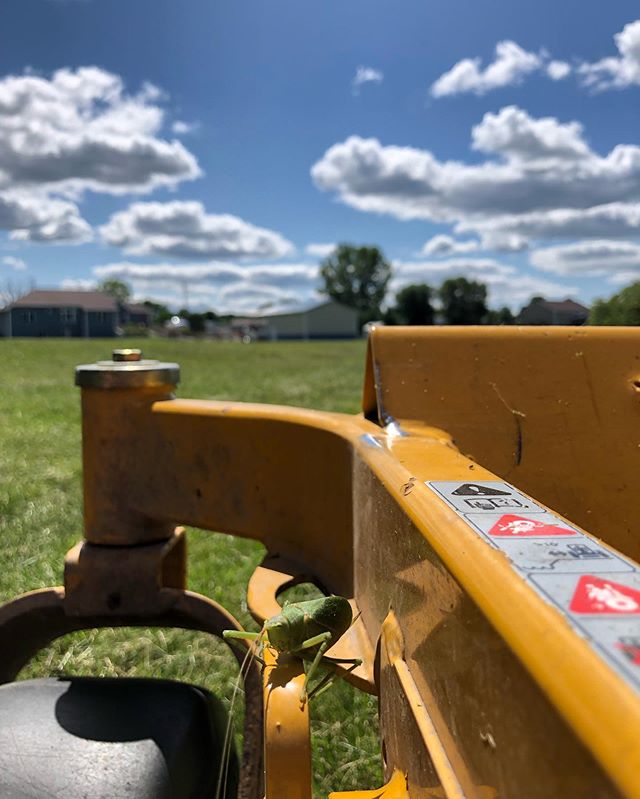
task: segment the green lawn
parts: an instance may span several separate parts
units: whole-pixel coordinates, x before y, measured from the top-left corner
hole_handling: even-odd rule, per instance
[[[28,590],[62,583],[63,555],[82,534],[79,390],[73,386],[74,365],[109,357],[112,346],[142,346],[146,356],[180,363],[182,370],[181,397],[276,403],[347,412],[358,412],[365,354],[364,341],[244,344],[150,339],[141,341],[0,340],[0,475],[0,601]],[[77,634],[61,640],[40,655],[20,676],[27,677],[66,674],[162,676],[202,684],[224,697],[229,697],[237,673],[225,646],[208,637],[181,631],[157,630],[104,630]],[[340,682],[312,703],[314,749],[315,797],[325,797],[329,791],[377,787],[381,780],[375,700]],[[260,544],[190,529],[190,588],[219,600],[246,625],[255,628],[246,610],[244,592],[247,580],[264,553]]]

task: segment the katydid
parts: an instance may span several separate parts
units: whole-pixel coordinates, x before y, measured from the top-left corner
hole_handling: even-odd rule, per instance
[[[281,654],[294,655],[312,663],[306,672],[304,684],[300,698],[302,702],[326,689],[337,676],[335,672],[326,675],[308,695],[307,686],[320,663],[333,666],[345,664],[351,664],[346,673],[353,671],[362,662],[360,659],[336,658],[329,657],[324,654],[349,628],[353,621],[351,607],[347,599],[339,596],[329,596],[317,599],[285,605],[280,613],[266,620],[261,631],[256,633],[228,630],[223,632],[224,638],[240,638],[257,641],[261,649],[266,646]]]

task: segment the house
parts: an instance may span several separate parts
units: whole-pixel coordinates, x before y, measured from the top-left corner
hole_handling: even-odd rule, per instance
[[[123,326],[125,325],[134,326],[142,328],[147,328],[151,327],[153,314],[151,310],[146,306],[142,304],[137,304],[119,303],[118,308],[119,324]]]
[[[354,338],[359,336],[358,313],[353,309],[333,301],[329,301],[319,304],[315,304],[285,313],[255,317],[251,320],[261,339],[277,340],[294,339],[331,339]]]
[[[515,323],[521,325],[581,325],[585,324],[589,315],[589,309],[581,304],[569,299],[561,301],[548,301],[541,297],[534,297],[529,304],[521,309],[520,313],[516,316]]]
[[[0,313],[0,336],[10,337],[115,337],[118,321],[118,310],[116,302],[110,295],[95,291],[34,290],[4,308]]]

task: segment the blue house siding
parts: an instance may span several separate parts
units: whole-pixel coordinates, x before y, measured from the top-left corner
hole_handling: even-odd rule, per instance
[[[116,313],[104,311],[86,311],[80,308],[30,307],[11,308],[11,336],[17,337],[115,337],[116,319]]]

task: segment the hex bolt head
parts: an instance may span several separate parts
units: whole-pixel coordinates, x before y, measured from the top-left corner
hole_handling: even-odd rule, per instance
[[[115,362],[139,362],[142,358],[142,352],[140,349],[126,348],[121,349],[114,349],[112,353],[112,360]]]

